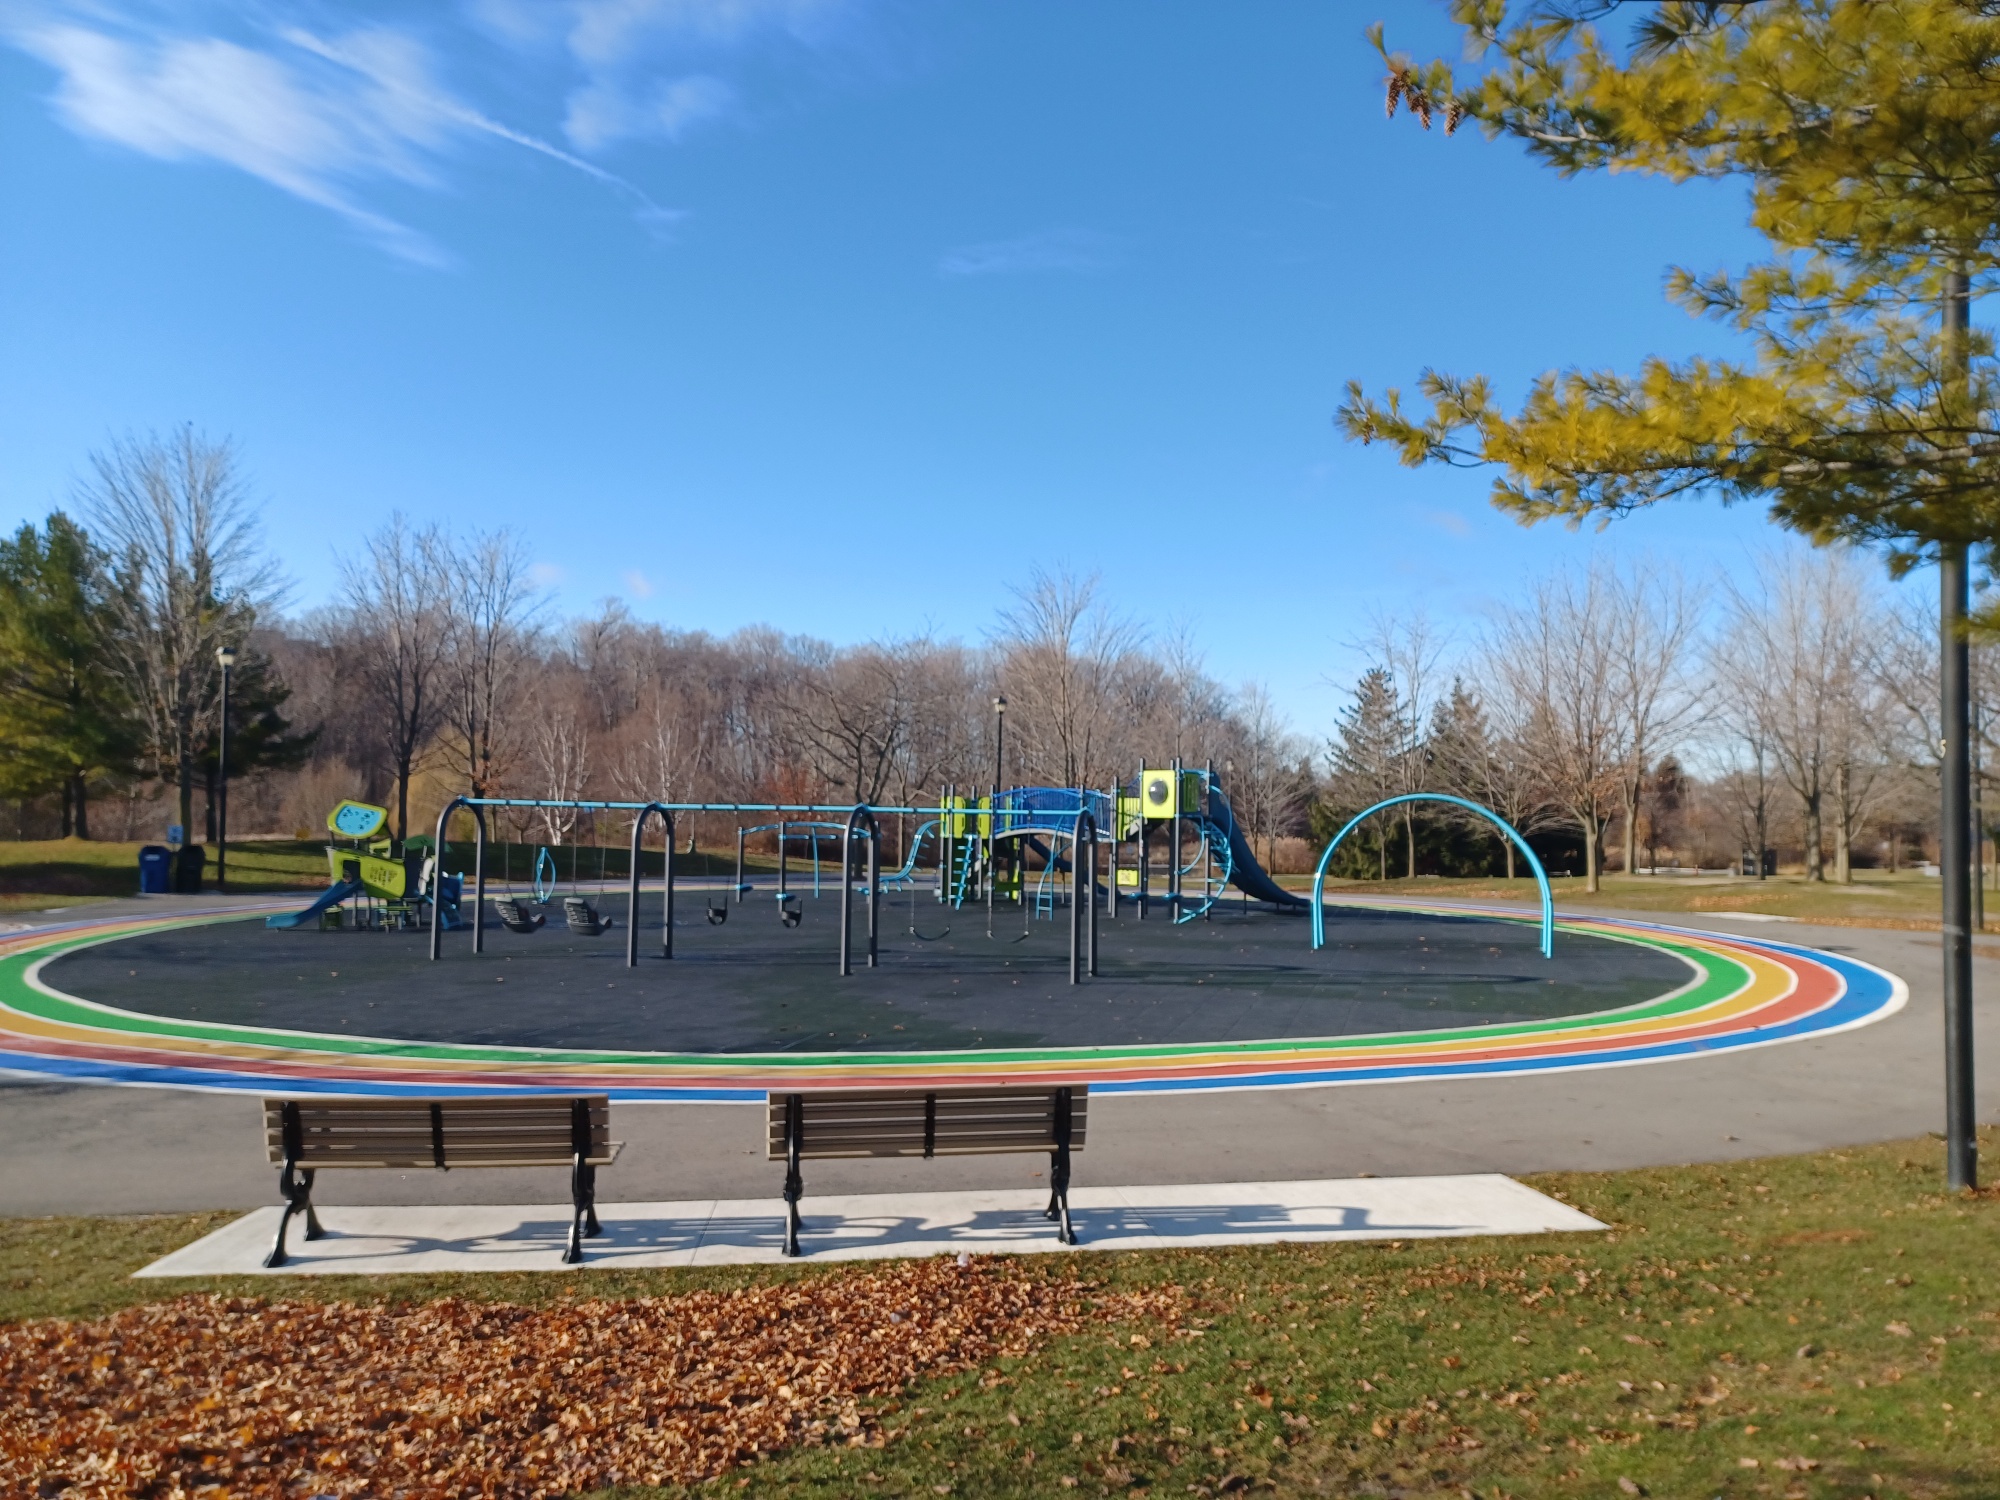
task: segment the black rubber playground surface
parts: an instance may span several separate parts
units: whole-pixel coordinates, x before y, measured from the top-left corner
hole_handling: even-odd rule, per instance
[[[704,1053],[935,1049],[1276,1040],[1535,1021],[1638,1004],[1685,984],[1693,971],[1667,952],[1614,939],[1562,933],[1554,960],[1541,959],[1534,927],[1490,919],[1348,909],[1329,912],[1327,948],[1312,953],[1306,917],[1219,907],[1208,921],[1100,920],[1100,978],[1067,984],[1068,912],[1037,921],[1002,907],[989,937],[984,906],[947,913],[930,895],[911,903],[905,894],[884,905],[878,969],[866,969],[863,905],[856,901],[853,976],[837,976],[838,899],[806,897],[801,925],[782,928],[770,898],[753,894],[718,927],[705,920],[706,892],[682,889],[675,927],[676,959],[660,961],[657,894],[642,902],[641,965],[624,967],[624,897],[599,902],[620,926],[596,940],[569,935],[557,906],[543,931],[520,937],[489,918],[484,954],[473,955],[470,932],[447,933],[442,961],[427,961],[427,934],[266,929],[260,920],[165,930],[79,950],[48,963],[43,981],[71,995],[162,1017],[418,1041]]]

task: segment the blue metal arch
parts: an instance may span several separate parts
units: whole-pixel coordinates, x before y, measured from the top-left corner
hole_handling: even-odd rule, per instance
[[[1324,946],[1324,911],[1322,900],[1325,877],[1332,855],[1345,838],[1366,819],[1388,808],[1412,802],[1441,802],[1464,808],[1487,819],[1524,854],[1539,883],[1541,902],[1541,952],[1546,959],[1553,956],[1554,913],[1552,891],[1544,867],[1520,833],[1491,809],[1466,799],[1446,794],[1416,793],[1388,798],[1358,813],[1336,834],[1323,853],[1316,869],[1312,891],[1312,949],[1317,950]]]

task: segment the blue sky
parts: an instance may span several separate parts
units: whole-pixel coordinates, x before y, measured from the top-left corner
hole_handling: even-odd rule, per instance
[[[845,641],[923,631],[977,639],[1033,566],[1100,572],[1112,604],[1159,627],[1185,622],[1224,681],[1264,680],[1303,731],[1329,728],[1371,613],[1419,606],[1462,631],[1544,569],[1602,548],[1739,573],[1772,533],[1757,514],[1695,503],[1590,533],[1521,528],[1488,508],[1484,475],[1409,470],[1341,440],[1330,421],[1346,380],[1409,385],[1423,366],[1491,373],[1510,396],[1542,369],[1720,348],[1720,336],[1662,301],[1667,265],[1731,266],[1756,254],[1733,190],[1621,178],[1562,181],[1508,145],[1385,119],[1372,19],[1413,52],[1456,49],[1432,3],[971,0],[476,0],[431,6],[0,1],[0,521],[38,518],[65,499],[89,452],[117,434],[185,422],[237,439],[300,607],[328,599],[338,556],[392,512],[526,535],[562,611],[618,596],[640,617],[721,632],[759,622]]]

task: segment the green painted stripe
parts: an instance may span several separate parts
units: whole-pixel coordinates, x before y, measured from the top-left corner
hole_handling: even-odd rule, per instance
[[[138,935],[130,929],[107,935],[65,935],[0,960],[0,1006],[47,1022],[136,1035],[218,1042],[351,1057],[519,1065],[526,1063],[715,1070],[781,1061],[788,1068],[917,1068],[978,1061],[982,1065],[1085,1059],[1167,1060],[1207,1056],[1239,1057],[1360,1054],[1431,1044],[1545,1036],[1612,1023],[1667,1019],[1728,999],[1752,981],[1749,969],[1731,958],[1654,935],[1615,933],[1616,939],[1671,954],[1688,963],[1699,977],[1670,995],[1619,1010],[1541,1022],[1324,1039],[905,1053],[689,1054],[538,1049],[356,1038],[160,1018],[100,1005],[29,983],[28,972],[37,964],[72,951]],[[229,916],[162,920],[137,930],[154,931],[244,919]],[[1570,930],[1606,938],[1615,935],[1594,927]]]

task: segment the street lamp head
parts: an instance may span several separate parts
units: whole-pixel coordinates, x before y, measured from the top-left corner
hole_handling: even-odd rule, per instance
[[[218,648],[215,654],[219,665],[225,670],[231,669],[237,664],[238,653],[235,647],[226,645]]]
[[[1003,715],[1007,707],[1007,700],[1004,695],[996,695],[992,700],[994,709],[997,715]]]

